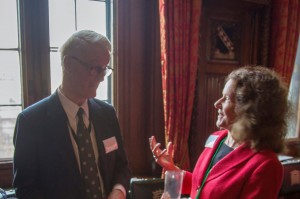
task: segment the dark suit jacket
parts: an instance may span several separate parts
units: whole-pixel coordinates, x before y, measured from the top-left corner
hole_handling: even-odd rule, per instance
[[[14,141],[15,148],[14,161],[14,178],[13,185],[16,190],[16,194],[19,199],[84,199],[84,193],[83,186],[81,183],[79,170],[71,141],[67,122],[68,118],[60,102],[57,92],[52,95],[27,108],[18,116],[15,128]],[[88,103],[91,120],[94,126],[99,154],[99,167],[104,183],[105,191],[108,195],[115,184],[120,184],[124,186],[127,192],[129,187],[130,177],[130,173],[126,156],[123,147],[119,124],[113,107],[106,103],[96,99],[89,99]],[[119,148],[106,154],[105,150],[103,140],[107,139],[115,136]]]

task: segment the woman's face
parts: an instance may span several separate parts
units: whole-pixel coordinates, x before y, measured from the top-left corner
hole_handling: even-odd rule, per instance
[[[235,108],[235,97],[234,93],[235,83],[234,81],[230,79],[225,85],[222,93],[222,97],[218,100],[216,101],[214,105],[215,107],[218,111],[218,115],[216,123],[216,126],[221,129],[226,129],[230,131],[232,127],[233,122],[234,122],[236,117]]]

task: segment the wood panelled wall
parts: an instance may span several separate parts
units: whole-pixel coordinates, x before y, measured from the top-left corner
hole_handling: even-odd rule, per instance
[[[156,136],[159,142],[164,143],[164,128],[161,79],[160,52],[159,21],[158,8],[158,1],[123,0],[121,1],[116,1],[117,5],[116,15],[117,22],[115,30],[116,32],[116,43],[114,56],[116,77],[114,85],[115,91],[115,107],[116,107],[130,166],[133,176],[160,176],[161,168],[155,163],[150,150],[148,138],[152,135]]]

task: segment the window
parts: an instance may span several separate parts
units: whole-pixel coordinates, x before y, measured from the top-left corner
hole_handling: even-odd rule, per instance
[[[9,160],[13,157],[13,142],[12,142],[16,118],[23,108],[53,93],[61,81],[61,69],[58,48],[74,31],[84,29],[90,29],[105,35],[111,40],[112,33],[111,28],[112,0],[51,0],[43,1],[29,0],[25,1],[19,0],[1,0],[0,3],[0,91],[0,161]],[[99,85],[97,98],[111,102],[111,76]]]
[[[13,136],[13,132],[16,118],[22,107],[21,93],[20,62],[19,52],[18,29],[17,4],[17,0],[1,0],[0,5],[0,51],[0,120],[0,158],[3,159],[11,158],[13,154],[13,146],[12,142]]]
[[[59,48],[63,43],[73,32],[77,30],[88,29],[93,30],[97,32],[107,36],[111,41],[111,5],[110,1],[105,1],[97,0],[99,1],[83,0],[49,0],[49,7],[50,51],[51,77],[51,92],[54,92],[61,82],[61,78],[62,72],[61,73],[60,55],[58,51]],[[110,96],[111,94],[111,89],[110,79],[105,79],[103,83],[102,81],[97,91],[97,98],[111,102]]]
[[[300,138],[300,41],[299,39],[297,50],[295,63],[293,72],[290,85],[289,92],[289,100],[291,103],[291,107],[292,113],[291,118],[289,118],[287,139],[288,138]]]

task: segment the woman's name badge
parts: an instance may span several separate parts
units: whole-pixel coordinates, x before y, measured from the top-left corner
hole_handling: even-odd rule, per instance
[[[205,147],[210,148],[212,148],[215,142],[219,136],[217,135],[210,135],[206,141],[205,146]]]

